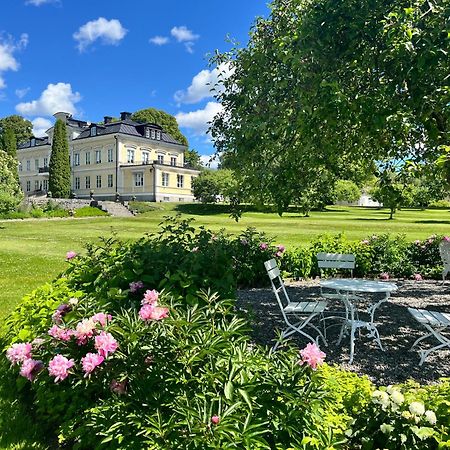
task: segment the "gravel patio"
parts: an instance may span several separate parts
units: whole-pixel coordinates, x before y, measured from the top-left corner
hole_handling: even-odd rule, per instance
[[[322,349],[326,354],[326,361],[330,364],[334,363],[359,374],[365,374],[375,383],[379,385],[395,384],[410,379],[426,384],[436,382],[439,377],[450,377],[450,350],[442,350],[432,353],[423,365],[419,366],[419,355],[416,350],[408,351],[414,341],[427,332],[412,317],[407,311],[407,307],[421,308],[450,313],[450,282],[444,285],[438,281],[426,280],[422,281],[392,280],[398,285],[398,291],[391,296],[390,300],[378,308],[375,318],[385,352],[381,351],[375,342],[365,337],[364,330],[355,338],[355,355],[353,364],[348,364],[349,356],[349,337],[345,337],[339,346],[336,345],[339,327],[331,327],[328,331],[328,348],[322,345]],[[276,329],[281,330],[285,325],[273,292],[270,287],[238,291],[238,308],[248,314],[252,324],[254,341],[271,347],[276,336]],[[318,279],[298,282],[286,282],[287,291],[292,301],[318,300],[320,296]],[[308,341],[296,333],[292,336],[299,348],[303,348]],[[331,308],[341,306],[331,304]]]

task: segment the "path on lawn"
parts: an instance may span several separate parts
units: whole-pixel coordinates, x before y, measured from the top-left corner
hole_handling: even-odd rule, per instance
[[[340,346],[336,345],[339,327],[331,327],[328,331],[328,347],[321,346],[326,355],[326,361],[330,364],[336,363],[342,367],[362,375],[368,375],[371,380],[380,386],[398,383],[411,379],[426,384],[436,382],[439,377],[450,377],[450,350],[442,350],[432,353],[423,365],[419,366],[419,355],[416,350],[408,351],[417,338],[425,334],[426,330],[419,325],[407,311],[407,307],[414,307],[450,313],[450,281],[443,286],[441,282],[428,280],[419,282],[406,280],[396,280],[399,290],[392,294],[390,301],[381,305],[376,313],[375,318],[385,352],[381,351],[376,343],[365,336],[365,330],[361,330],[361,336],[356,335],[354,364],[348,364],[349,356],[349,338],[345,336]],[[254,340],[261,344],[272,345],[276,335],[274,330],[284,328],[284,322],[273,292],[270,288],[244,290],[238,291],[238,308],[247,312],[252,324]],[[320,297],[318,280],[286,283],[288,292],[292,301],[318,300]],[[309,342],[297,334],[294,339],[299,348],[302,348]],[[435,345],[438,341],[430,339],[424,342]],[[341,306],[337,303],[334,307]]]

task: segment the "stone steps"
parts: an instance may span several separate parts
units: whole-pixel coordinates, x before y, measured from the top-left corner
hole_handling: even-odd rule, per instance
[[[127,207],[126,207],[120,203],[111,201],[98,201],[99,205],[101,209],[107,212],[112,216],[117,217],[133,217],[133,214],[129,211]]]

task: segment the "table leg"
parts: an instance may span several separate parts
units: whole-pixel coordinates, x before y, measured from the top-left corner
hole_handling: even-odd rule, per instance
[[[354,308],[352,303],[351,305],[347,298],[347,303],[350,310],[350,321],[351,325],[350,336],[350,356],[349,363],[352,364],[354,356],[354,343],[356,326],[354,314]]]

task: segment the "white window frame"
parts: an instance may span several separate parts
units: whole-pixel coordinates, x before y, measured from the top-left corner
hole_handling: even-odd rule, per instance
[[[97,175],[96,178],[96,187],[97,189],[101,189],[102,187],[102,177],[101,175]]]
[[[176,166],[177,164],[177,156],[171,156],[170,162],[171,166]]]
[[[19,162],[18,169],[19,167],[19,172],[22,172],[23,171],[23,167],[22,162]]]
[[[112,188],[114,184],[113,178],[113,174],[108,174],[108,178],[107,183],[108,188]]]
[[[29,192],[31,191],[31,182],[32,181],[28,180],[26,182],[26,191]]]
[[[156,139],[156,131],[155,129],[151,129],[151,139]]]
[[[48,167],[48,157],[44,157],[43,162],[44,167]]]
[[[34,190],[37,191],[39,190],[39,180],[35,180],[34,186]]]
[[[156,140],[161,140],[161,131],[157,130],[156,133]]]
[[[97,132],[97,128],[98,127],[94,126],[92,127],[91,127],[90,131],[90,135],[91,137],[96,136]]]
[[[137,187],[143,187],[144,185],[144,173],[142,172],[135,172],[134,175],[134,186]]]
[[[114,161],[113,156],[113,150],[114,149],[110,148],[108,150],[108,156],[107,158],[108,162],[112,162]]]
[[[85,176],[85,189],[90,189],[91,187],[90,176]]]
[[[74,186],[75,190],[79,190],[80,188],[80,177],[75,177],[75,181]]]
[[[177,174],[177,188],[184,188],[184,175],[180,174]]]
[[[43,189],[44,191],[48,191],[48,181],[49,180],[45,179],[43,181]]]
[[[127,149],[127,163],[130,164],[134,164],[135,160],[135,150],[133,149]]]
[[[26,170],[28,171],[32,170],[30,169],[31,165],[31,162],[32,161],[28,160],[26,162]]]
[[[158,154],[157,157],[158,164],[164,164],[164,155],[162,154]]]
[[[150,153],[147,151],[142,151],[142,163],[144,164],[148,164],[150,160]]]
[[[34,162],[35,160],[35,171],[38,171],[39,167],[39,159],[35,159]]]
[[[90,151],[85,153],[85,165],[90,165],[91,163],[91,153]]]
[[[145,136],[146,138],[150,138],[151,134],[150,129],[151,128],[147,127],[145,129]]]
[[[79,166],[80,164],[80,154],[78,153],[74,153],[74,166]]]
[[[165,172],[162,172],[162,186],[164,187],[168,187],[169,185],[169,173]]]
[[[96,157],[96,164],[101,164],[102,162],[102,152],[101,150],[97,150],[95,151]]]

